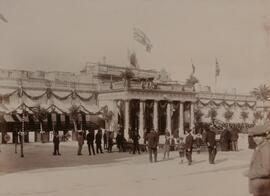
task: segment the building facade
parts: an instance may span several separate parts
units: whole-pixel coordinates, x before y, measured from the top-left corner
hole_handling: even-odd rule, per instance
[[[145,70],[132,67],[124,67],[100,64],[87,64],[83,70],[78,74],[66,72],[58,72],[7,70],[0,70],[0,108],[2,123],[6,125],[14,121],[19,120],[13,115],[22,114],[22,111],[27,111],[28,116],[35,116],[32,109],[38,106],[47,110],[51,115],[57,117],[50,117],[51,124],[59,124],[58,120],[64,124],[71,124],[71,107],[75,105],[81,117],[73,121],[79,124],[81,129],[87,129],[86,124],[93,122],[93,114],[105,118],[107,113],[111,112],[110,118],[106,118],[106,129],[113,131],[122,131],[127,139],[133,131],[138,131],[141,136],[147,131],[154,129],[158,130],[161,135],[167,130],[176,137],[180,134],[184,134],[185,129],[193,128],[197,120],[197,114],[199,110],[202,115],[200,121],[206,123],[210,123],[209,110],[216,110],[217,114],[216,119],[229,123],[245,123],[252,124],[254,120],[253,114],[256,110],[257,102],[253,96],[249,95],[225,94],[211,92],[211,89],[206,87],[200,88],[171,80],[166,73],[153,70]],[[14,131],[11,125],[1,127],[2,136],[6,132],[11,135]],[[225,116],[226,110],[234,114],[227,120]],[[72,126],[67,126],[61,129],[72,129]],[[55,125],[49,127],[54,130]],[[243,113],[247,114],[245,119]]]

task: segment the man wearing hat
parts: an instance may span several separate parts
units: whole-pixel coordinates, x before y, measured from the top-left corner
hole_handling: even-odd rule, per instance
[[[186,153],[186,157],[188,161],[188,165],[191,165],[192,161],[192,157],[193,143],[193,137],[191,133],[192,130],[190,129],[187,130],[188,133],[185,140],[185,147]]]
[[[246,175],[249,179],[249,192],[255,196],[270,196],[270,123],[268,122],[267,122],[263,125],[259,125],[252,128],[248,130],[249,136],[253,136],[254,140],[257,145],[256,149],[254,150],[249,169]]]
[[[210,164],[214,164],[215,158],[217,153],[216,136],[215,129],[213,125],[210,125],[209,129],[207,129],[206,136],[206,141],[205,141],[207,145],[208,149],[209,157],[209,162]]]

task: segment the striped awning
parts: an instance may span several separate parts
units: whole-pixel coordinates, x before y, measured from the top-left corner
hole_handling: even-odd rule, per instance
[[[11,115],[7,114],[4,114],[3,117],[4,121],[6,122],[13,123],[11,122],[16,122]]]

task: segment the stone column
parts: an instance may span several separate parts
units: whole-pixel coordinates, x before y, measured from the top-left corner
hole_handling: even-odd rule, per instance
[[[190,109],[190,128],[194,128],[195,124],[194,123],[194,103],[191,102]]]
[[[129,119],[130,121],[129,112],[129,100],[125,100],[125,121],[124,128],[125,126],[124,131],[124,136],[127,140],[129,136],[128,132],[129,134],[129,125],[130,127],[129,123],[130,125]]]
[[[140,104],[139,119],[139,134],[141,138],[140,140],[143,141],[144,131],[144,100],[140,100]]]
[[[180,102],[179,113],[179,135],[182,135],[183,137],[184,133],[184,115],[183,102]]]
[[[166,110],[167,115],[166,124],[166,128],[169,132],[171,135],[172,133],[171,126],[172,128],[171,123],[171,104],[169,101],[167,104],[167,112]]]
[[[153,119],[153,128],[156,130],[158,130],[158,101],[156,100],[154,100],[154,107],[153,116],[154,114]]]

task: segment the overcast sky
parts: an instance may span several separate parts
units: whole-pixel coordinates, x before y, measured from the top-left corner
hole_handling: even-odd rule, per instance
[[[265,0],[166,0],[48,0],[0,0],[0,13],[6,17],[8,23],[0,22],[0,67],[33,70],[54,70],[78,72],[82,69],[86,62],[102,62],[103,56],[106,56],[106,63],[124,66],[128,63],[127,56],[128,50],[134,50],[137,54],[139,62],[141,68],[159,70],[164,67],[174,80],[184,81],[192,71],[191,64],[191,57],[196,68],[196,75],[202,85],[209,85],[214,86],[215,62],[217,57],[221,70],[217,86],[220,91],[235,89],[239,92],[247,92],[263,83],[269,83],[270,69],[270,1]],[[153,47],[151,53],[147,53],[144,47],[137,42],[133,40],[133,27],[140,27],[152,41]]]

